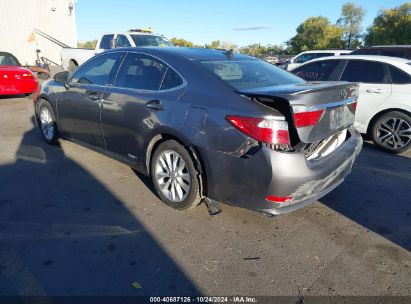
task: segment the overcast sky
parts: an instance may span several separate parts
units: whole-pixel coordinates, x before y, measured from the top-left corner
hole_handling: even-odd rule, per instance
[[[281,44],[294,36],[297,26],[308,17],[321,15],[327,17],[334,24],[339,17],[342,5],[348,1],[332,0],[271,1],[267,0],[244,1],[240,0],[211,0],[203,1],[173,0],[169,1],[163,0],[105,0],[77,0],[76,11],[78,39],[82,41],[97,39],[103,32],[123,32],[133,28],[141,28],[152,27],[155,31],[169,38],[176,37],[186,39],[201,45],[215,40],[230,41],[240,46],[256,43],[267,44]],[[354,2],[366,9],[366,15],[363,24],[364,28],[370,26],[378,12],[382,8],[392,8],[406,2],[394,0],[358,0]]]

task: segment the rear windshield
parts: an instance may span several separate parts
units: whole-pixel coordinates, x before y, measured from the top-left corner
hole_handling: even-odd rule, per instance
[[[134,42],[137,47],[152,46],[173,46],[171,42],[164,38],[160,36],[148,35],[131,35],[132,38]]]
[[[240,91],[244,89],[250,89],[287,84],[303,83],[304,80],[290,73],[264,61],[258,60],[252,60],[248,61],[206,61],[201,63],[217,77],[231,86],[236,90]]]
[[[0,66],[20,66],[20,64],[16,58],[12,55],[8,53],[0,53]]]

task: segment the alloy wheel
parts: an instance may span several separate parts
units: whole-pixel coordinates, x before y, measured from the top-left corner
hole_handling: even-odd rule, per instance
[[[42,107],[40,113],[40,123],[42,131],[43,134],[46,139],[50,141],[53,139],[55,131],[53,119],[50,110],[46,107]]]
[[[186,198],[190,191],[191,181],[191,177],[186,163],[180,154],[171,150],[166,150],[161,153],[155,163],[155,175],[156,181],[163,195],[169,200],[173,202],[182,202]]]
[[[380,144],[387,147],[391,149],[400,149],[406,146],[410,143],[411,139],[411,127],[409,123],[403,119],[395,117],[391,117],[381,122],[381,123],[377,128],[377,139]]]

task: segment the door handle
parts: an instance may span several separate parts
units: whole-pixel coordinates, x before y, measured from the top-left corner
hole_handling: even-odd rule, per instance
[[[372,88],[374,89],[369,89],[365,91],[369,93],[381,94],[386,93],[386,91],[382,89],[378,88]]]
[[[160,100],[152,100],[148,101],[145,105],[147,107],[152,110],[157,111],[162,111],[164,108],[165,107],[161,104]]]
[[[91,101],[94,102],[98,102],[100,99],[100,95],[97,93],[90,93],[88,96]]]

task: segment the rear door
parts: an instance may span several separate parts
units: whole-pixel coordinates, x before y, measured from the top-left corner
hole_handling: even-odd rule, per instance
[[[138,164],[144,159],[143,150],[146,140],[158,121],[157,116],[166,115],[165,109],[181,95],[181,90],[175,89],[181,86],[183,80],[178,80],[179,76],[165,63],[151,56],[144,54],[130,52],[123,61],[113,86],[109,86],[103,96],[102,113],[101,118],[103,131],[108,153],[126,162]],[[169,79],[170,73],[174,73],[174,81],[170,82]]]
[[[355,82],[360,83],[359,90],[359,95],[356,114],[356,126],[361,132],[365,132],[367,123],[370,117],[374,113],[374,109],[376,109],[390,97],[392,91],[392,87],[387,67],[381,62],[361,60],[348,60],[340,79],[342,81]]]
[[[100,114],[101,98],[107,84],[113,76],[116,69],[122,56],[120,52],[101,55],[96,57],[78,69],[69,80],[65,90],[58,94],[58,101],[57,108],[59,123],[59,130],[65,136],[89,145],[101,148],[105,148],[100,123]]]

